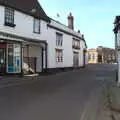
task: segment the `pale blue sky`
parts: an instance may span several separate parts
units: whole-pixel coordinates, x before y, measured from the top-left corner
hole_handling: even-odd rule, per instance
[[[112,31],[114,24],[113,26],[114,19],[116,15],[120,15],[120,0],[79,0],[39,0],[40,3],[42,7],[45,11],[48,16],[53,18],[53,19],[57,20],[62,23],[66,25],[67,25],[67,16],[71,11],[74,17],[74,24],[76,32],[79,28],[81,32],[81,33],[85,35],[86,43],[87,41],[88,48],[96,48],[97,46],[101,46],[110,47],[114,48],[114,35]],[[59,13],[60,17],[58,19],[57,17],[57,13]]]

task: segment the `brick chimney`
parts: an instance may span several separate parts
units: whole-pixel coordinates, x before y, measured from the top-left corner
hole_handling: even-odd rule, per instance
[[[70,13],[68,17],[68,27],[73,30],[74,30],[74,16],[73,18],[72,13]]]

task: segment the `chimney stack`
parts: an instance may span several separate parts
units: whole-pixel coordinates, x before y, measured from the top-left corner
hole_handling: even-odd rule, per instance
[[[74,30],[74,16],[73,18],[72,13],[70,13],[68,17],[68,27],[73,30]]]

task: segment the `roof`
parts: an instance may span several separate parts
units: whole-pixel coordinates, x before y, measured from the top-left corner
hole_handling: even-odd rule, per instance
[[[50,21],[49,17],[48,17],[42,8],[38,1],[39,0],[0,0],[0,5],[4,5],[12,8],[25,13],[40,19],[42,19],[46,21]]]
[[[71,29],[67,26],[58,21],[54,20],[55,19],[49,18],[51,19],[51,23],[47,24],[49,25],[47,26],[57,30],[65,33],[73,36],[80,39],[85,42],[85,45],[87,49],[86,39],[85,41],[84,35],[83,37],[82,34],[77,32],[72,29]],[[55,25],[55,23],[56,23],[56,24]],[[59,25],[61,26],[58,26]]]

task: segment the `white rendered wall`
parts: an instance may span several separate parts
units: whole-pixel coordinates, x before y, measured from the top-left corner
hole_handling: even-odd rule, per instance
[[[0,7],[0,31],[1,31],[17,35],[30,38],[32,39],[45,40],[46,40],[47,36],[47,23],[42,20],[41,21],[41,25],[40,23],[41,27],[40,30],[40,34],[37,34],[33,33],[33,21],[34,17],[28,15],[21,12],[15,10],[15,14],[14,19],[15,20],[14,23],[16,26],[13,28],[8,26],[4,26],[4,11],[5,7],[1,6]]]
[[[84,59],[84,54],[83,54],[85,46],[84,47],[84,42],[82,40],[80,43],[80,60],[79,64],[82,68],[84,65],[84,61],[83,63]]]
[[[82,49],[77,50],[72,48],[72,46],[73,36],[62,32],[57,30],[53,28],[48,27],[48,40],[47,38],[48,44],[48,68],[64,67],[73,67],[73,53],[74,51],[79,53],[79,66],[81,66],[82,68],[83,64],[83,51],[85,47],[85,45],[84,41],[80,40],[80,48]],[[63,49],[63,62],[61,63],[57,63],[56,61],[55,50],[57,48]],[[56,44],[56,32],[58,32],[62,34],[63,34],[63,46],[61,47],[57,47]],[[73,30],[71,30],[65,26],[61,24],[57,23],[54,21],[50,24],[56,27],[60,28],[64,30],[66,30],[72,33],[73,33]],[[74,32],[74,34],[75,34],[80,37],[81,37],[81,34]]]
[[[73,51],[72,44],[73,36],[65,33],[61,32],[63,35],[63,46],[60,48],[63,49],[63,63],[56,63],[55,53],[56,43],[56,32],[58,32],[60,32],[56,30],[52,28],[48,27],[47,26],[47,22],[41,20],[41,30],[40,34],[37,34],[33,33],[33,17],[25,14],[18,11],[15,11],[15,22],[16,26],[14,28],[6,26],[4,26],[4,9],[6,9],[2,6],[0,6],[0,31],[9,33],[14,34],[20,36],[27,37],[32,39],[45,40],[48,42],[48,68],[65,67],[72,67],[73,65]],[[52,25],[59,28],[71,33],[80,37],[82,37],[82,35],[81,34],[76,32],[61,24],[54,21],[52,21],[51,24]],[[83,66],[83,50],[85,46],[84,47],[84,43],[81,39],[81,49],[76,51],[80,52],[79,53],[79,65],[82,66]],[[36,49],[34,52],[37,52],[35,51],[38,49],[34,48]],[[41,63],[39,59],[38,62],[40,62]],[[32,54],[31,52],[30,54]],[[45,63],[45,61],[43,62]],[[45,68],[45,64],[44,65]]]
[[[72,36],[65,34],[54,29],[50,28],[48,28],[48,33],[49,31],[48,38],[49,38],[48,43],[48,66],[49,68],[64,67],[72,67],[73,63],[73,59],[72,46]],[[63,51],[63,62],[59,63],[56,62],[55,49],[58,49],[56,48],[64,50]],[[63,46],[61,47],[57,47],[56,44],[56,32],[62,33],[63,35]]]

